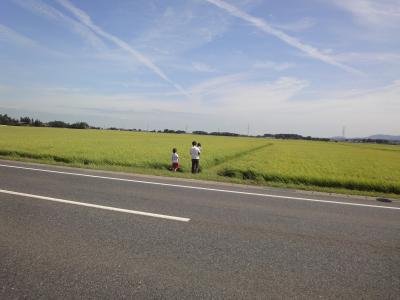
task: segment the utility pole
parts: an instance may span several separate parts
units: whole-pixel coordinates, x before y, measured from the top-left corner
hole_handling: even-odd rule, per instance
[[[250,134],[250,125],[248,122],[247,131],[247,136],[251,135]]]
[[[343,126],[342,131],[342,136],[345,140],[346,132],[346,126]]]

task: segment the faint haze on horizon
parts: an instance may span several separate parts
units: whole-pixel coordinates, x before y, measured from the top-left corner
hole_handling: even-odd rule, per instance
[[[400,0],[301,0],[297,1],[225,0],[150,1],[28,0],[6,0],[0,2],[0,113],[8,113],[15,117],[27,115],[48,121],[58,119],[69,122],[86,121],[94,126],[151,129],[181,129],[246,133],[250,129],[250,134],[277,133],[293,133],[323,137],[340,136],[344,125],[348,137],[361,137],[376,134],[400,135],[400,39],[397,32],[400,27]]]

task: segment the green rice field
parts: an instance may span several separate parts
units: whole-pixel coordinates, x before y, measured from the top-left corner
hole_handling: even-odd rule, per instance
[[[226,137],[167,134],[140,132],[89,130],[0,126],[0,157],[5,159],[22,160],[89,168],[168,176],[205,179],[209,180],[263,185],[332,192],[377,196],[400,197],[400,146],[307,141],[281,140],[238,137]],[[201,174],[190,174],[190,162],[189,149],[193,140],[202,142]],[[182,170],[176,173],[169,171],[171,151],[174,146],[178,149]]]

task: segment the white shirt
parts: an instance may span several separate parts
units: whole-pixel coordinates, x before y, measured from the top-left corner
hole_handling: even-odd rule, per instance
[[[190,150],[190,154],[192,159],[200,159],[200,149],[196,146],[192,146]]]
[[[178,163],[179,161],[179,155],[177,153],[173,153],[172,156],[172,162],[174,163]]]

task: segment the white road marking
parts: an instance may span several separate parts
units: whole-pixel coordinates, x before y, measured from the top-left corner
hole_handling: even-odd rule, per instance
[[[94,208],[112,211],[145,216],[158,218],[171,220],[185,222],[189,222],[190,220],[189,218],[185,218],[153,213],[124,209],[106,206],[99,205],[88,203],[73,201],[56,198],[49,197],[36,195],[17,192],[5,190],[0,189],[0,193],[8,194],[13,195],[30,198],[63,203],[81,206]]]
[[[139,180],[119,178],[117,177],[111,177],[70,172],[41,169],[9,165],[0,164],[0,167],[3,167],[19,169],[59,174],[78,176],[93,178],[112,180],[127,182],[130,182],[146,184],[164,186],[181,188],[190,189],[201,190],[219,192],[263,197],[288,199],[302,201],[316,202],[323,203],[344,205],[366,207],[397,210],[400,210],[400,207],[396,207],[364,204],[347,202],[333,201],[307,198],[287,196],[268,194],[248,192],[220,189],[192,186],[173,184],[156,182]]]

